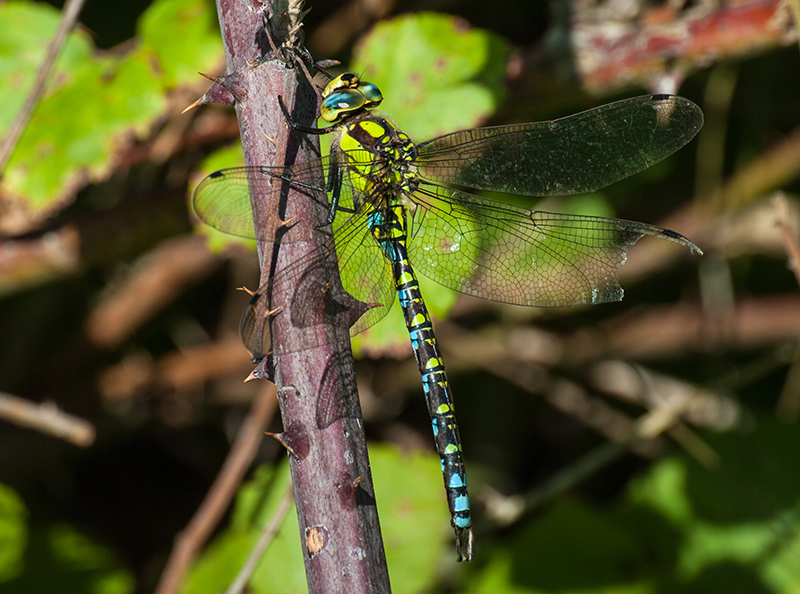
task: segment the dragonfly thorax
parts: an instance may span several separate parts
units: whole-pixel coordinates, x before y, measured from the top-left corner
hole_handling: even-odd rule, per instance
[[[417,156],[416,147],[409,137],[386,119],[365,114],[348,122],[343,130],[339,145],[342,151],[347,155],[351,179],[355,187],[365,195],[370,197],[373,204],[379,201],[383,202],[392,197],[400,196],[414,191],[418,184],[414,162]]]

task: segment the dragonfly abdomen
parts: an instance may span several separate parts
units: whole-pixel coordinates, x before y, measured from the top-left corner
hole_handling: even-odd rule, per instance
[[[405,209],[400,205],[396,205],[371,218],[371,231],[392,264],[396,289],[423,382],[423,388],[430,414],[435,442],[440,459],[449,509],[457,543],[459,559],[473,560],[474,546],[466,475],[458,426],[455,415],[453,398],[441,355],[434,333],[431,319],[419,288],[419,284],[409,260],[406,245]]]

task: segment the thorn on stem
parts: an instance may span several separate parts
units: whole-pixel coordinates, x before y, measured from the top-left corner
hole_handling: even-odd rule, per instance
[[[183,110],[182,109],[181,115],[186,113],[192,109],[199,106],[203,104],[202,99],[204,98],[200,98],[188,106]]]
[[[283,433],[277,433],[265,432],[264,434],[274,439],[280,443],[294,458],[299,459],[298,455],[295,451],[288,443],[285,438]]]

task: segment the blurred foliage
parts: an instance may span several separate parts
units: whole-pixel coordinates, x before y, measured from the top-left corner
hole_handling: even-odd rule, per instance
[[[58,591],[65,592],[89,592],[99,594],[127,594],[135,591],[135,580],[129,571],[121,568],[115,553],[68,524],[55,523],[45,526],[32,524],[22,501],[10,488],[0,485],[2,489],[2,507],[0,521],[2,552],[0,580],[3,592],[13,593]]]
[[[798,433],[791,427],[765,420],[746,437],[736,433],[709,436],[709,443],[725,462],[712,472],[685,454],[665,458],[632,482],[618,504],[605,509],[573,499],[564,499],[518,531],[511,543],[489,552],[489,559],[467,591],[503,593],[584,592],[621,594],[659,592],[797,592],[800,587],[800,509],[798,505],[797,460],[779,454],[797,446]],[[788,495],[784,500],[776,496],[783,491]]]
[[[725,57],[688,77],[680,91],[705,109],[707,124],[696,143],[650,170],[592,196],[539,203],[539,208],[657,222],[667,218],[706,250],[704,259],[662,260],[627,281],[624,303],[547,312],[474,303],[422,279],[424,293],[436,317],[459,316],[439,332],[456,396],[477,524],[477,560],[456,565],[438,463],[431,451],[429,421],[399,310],[357,340],[361,352],[377,358],[358,362],[368,437],[390,443],[371,446],[372,470],[394,592],[601,593],[741,592],[786,594],[800,591],[800,470],[798,462],[797,284],[790,270],[768,191],[785,189],[793,213],[799,187],[792,144],[800,118],[800,64],[795,47],[744,52],[737,61]],[[186,206],[193,187],[207,172],[241,164],[231,109],[213,106],[178,114],[209,87],[195,72],[221,73],[223,55],[213,3],[203,0],[154,0],[112,15],[103,6],[87,6],[83,21],[101,31],[73,31],[2,181],[0,221],[29,234],[0,242],[0,390],[56,405],[95,424],[99,439],[88,451],[7,423],[0,436],[0,592],[151,592],[174,542],[211,484],[257,387],[240,383],[250,368],[243,348],[223,351],[234,340],[244,297],[232,289],[257,283],[253,251],[197,223]],[[452,15],[416,12],[401,3],[388,18],[368,25],[341,13],[340,3],[317,2],[305,22],[310,47],[340,47],[337,57],[383,90],[383,110],[418,142],[448,131],[516,119],[549,119],[618,98],[613,88],[604,99],[589,98],[569,65],[547,52],[569,46],[574,31],[541,3],[505,0],[495,5],[463,0],[449,5]],[[520,498],[605,444],[618,414],[630,420],[651,409],[654,403],[602,397],[589,375],[596,358],[623,358],[741,407],[729,425],[685,421],[653,450],[626,454],[547,504],[528,509],[509,527],[497,519]],[[239,491],[234,510],[193,567],[183,592],[221,592],[235,575],[287,488],[285,453],[272,441],[263,444],[258,467]],[[0,133],[4,133],[22,104],[58,22],[58,11],[46,4],[16,1],[0,4]],[[297,518],[291,510],[249,585],[252,592],[305,591]],[[160,279],[156,253],[167,242],[193,234],[207,236],[215,264],[185,278],[135,285],[132,278]],[[98,345],[91,333],[97,311],[130,290],[149,311],[113,344]],[[583,417],[557,397],[565,381],[591,395],[589,413]],[[556,339],[532,355],[530,342],[513,343],[514,332],[534,326]],[[613,330],[649,315],[653,324],[623,344]],[[704,325],[697,338],[680,312],[693,307],[703,312]],[[220,348],[193,369],[179,366],[210,346]],[[643,241],[622,273],[648,261]],[[752,318],[735,318],[742,302],[752,309]],[[118,318],[137,321],[139,312],[123,309]],[[499,361],[493,354],[498,344],[508,345]],[[525,22],[531,9],[541,18]]]
[[[401,594],[423,591],[436,577],[442,555],[449,547],[446,504],[439,476],[438,457],[428,453],[400,454],[393,448],[376,445],[370,448],[370,458],[382,528],[386,535],[386,553],[394,592]],[[253,480],[241,487],[228,528],[217,537],[197,563],[183,590],[184,594],[210,594],[221,591],[233,580],[262,531],[272,521],[280,500],[290,486],[289,466],[285,463],[279,467],[263,466],[255,471]],[[307,592],[302,555],[297,554],[301,547],[297,517],[291,508],[280,524],[279,531],[263,557],[249,585],[252,592],[273,592],[278,583],[282,592],[289,594]],[[406,489],[412,483],[415,489]]]

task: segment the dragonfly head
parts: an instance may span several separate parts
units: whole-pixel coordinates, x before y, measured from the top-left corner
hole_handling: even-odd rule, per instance
[[[325,88],[322,93],[323,99],[321,110],[321,115],[327,122],[334,123],[345,117],[365,109],[373,109],[381,103],[383,97],[377,86],[365,81],[361,81],[359,77],[352,73],[345,73],[334,78]]]

